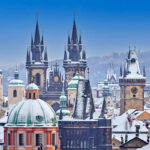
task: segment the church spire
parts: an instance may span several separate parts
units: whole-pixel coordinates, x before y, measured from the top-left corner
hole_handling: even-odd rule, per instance
[[[40,43],[40,35],[39,30],[38,19],[37,19],[35,33],[34,44],[37,45],[41,44]]]
[[[82,59],[85,60],[86,60],[86,54],[85,50],[83,50],[82,55]]]
[[[34,43],[33,40],[33,36],[31,34],[31,47],[32,47]]]
[[[71,41],[72,39],[73,44],[77,44],[78,42],[77,30],[76,25],[75,18],[73,24],[72,36]]]
[[[44,49],[44,39],[42,34],[41,45],[41,53],[43,53]]]
[[[64,54],[64,60],[67,60],[67,53],[65,49]]]
[[[104,98],[102,107],[100,117],[98,118],[105,118],[105,114],[107,113],[106,106],[106,102],[105,98]]]
[[[145,66],[143,66],[143,76],[146,77]]]
[[[31,63],[30,52],[31,51],[27,50],[26,60],[26,64],[30,64]]]

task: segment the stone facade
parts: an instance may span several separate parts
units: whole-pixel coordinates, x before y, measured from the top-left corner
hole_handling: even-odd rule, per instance
[[[8,104],[15,104],[20,101],[24,99],[25,99],[25,86],[8,86]],[[17,95],[15,97],[14,95],[14,91],[16,91]]]
[[[72,37],[68,36],[67,51],[65,49],[64,56],[63,66],[65,70],[65,80],[67,84],[68,84],[78,71],[80,70],[80,74],[84,77],[85,77],[85,71],[87,67],[86,54],[84,49],[83,51],[83,45],[81,40],[81,36],[79,37],[79,41],[78,39],[77,30],[75,20],[74,21],[72,33]],[[81,53],[82,51],[82,55],[81,57]],[[67,52],[68,50],[68,54]]]
[[[144,79],[126,79],[122,78],[124,79],[119,79],[120,89],[120,114],[122,114],[128,110],[131,109],[142,110],[140,111],[144,110],[144,89],[146,82],[146,80]],[[134,89],[136,89],[136,92],[134,92]]]
[[[135,50],[129,50],[128,56],[126,64],[124,68],[124,72],[122,72],[122,68],[120,68],[120,75],[119,79],[120,91],[120,114],[122,114],[128,110],[131,109],[142,110],[140,111],[144,110],[144,89],[146,82],[145,71],[143,68],[143,75],[141,74],[139,64],[137,55]]]

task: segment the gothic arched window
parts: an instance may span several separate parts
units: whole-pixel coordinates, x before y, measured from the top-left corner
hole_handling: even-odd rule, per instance
[[[17,97],[17,91],[15,90],[13,90],[13,97]]]
[[[36,75],[36,83],[39,87],[40,85],[40,74],[38,72]]]

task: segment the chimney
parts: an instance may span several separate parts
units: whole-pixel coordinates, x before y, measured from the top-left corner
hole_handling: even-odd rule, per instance
[[[139,133],[140,125],[135,125],[136,129],[136,137],[139,137]]]

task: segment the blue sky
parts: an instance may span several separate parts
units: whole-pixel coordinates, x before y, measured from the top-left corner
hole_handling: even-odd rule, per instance
[[[75,9],[76,14],[76,18],[78,33],[82,33],[83,43],[87,52],[88,57],[93,56],[102,56],[110,54],[112,52],[123,52],[128,50],[129,42],[134,43],[136,40],[137,49],[142,50],[150,50],[150,2],[142,0],[100,0],[0,0],[0,65],[10,65],[25,62],[25,59],[27,47],[30,43],[30,39],[31,33],[34,34],[36,18],[36,12],[38,11],[40,31],[44,34],[45,43],[48,47],[48,51],[49,59],[58,59],[63,57],[64,48],[67,38],[68,33],[71,33],[73,20],[73,13]]]

